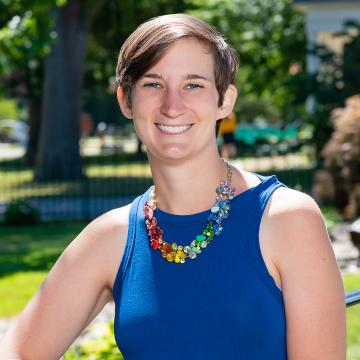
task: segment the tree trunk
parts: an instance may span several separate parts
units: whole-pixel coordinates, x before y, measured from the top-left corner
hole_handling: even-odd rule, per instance
[[[29,165],[34,165],[35,163],[38,146],[38,142],[39,134],[41,126],[41,98],[28,98],[29,110],[29,138],[26,151],[25,157]]]
[[[40,134],[38,155],[36,163],[35,178],[39,181],[79,179],[83,177],[82,165],[79,148],[80,126],[80,104],[87,29],[86,13],[85,9],[86,1],[82,0],[69,0],[66,6],[55,9],[55,30],[57,37],[53,44],[52,49],[45,61],[45,69],[43,91],[42,124]]]

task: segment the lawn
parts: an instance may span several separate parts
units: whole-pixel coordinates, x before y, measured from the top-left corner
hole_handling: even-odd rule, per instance
[[[0,318],[9,317],[16,315],[20,312],[40,285],[48,272],[60,254],[67,245],[85,225],[67,223],[65,224],[49,224],[30,227],[0,227]]]
[[[347,330],[348,353],[347,360],[356,360],[360,359],[360,304],[356,305],[347,309]],[[346,291],[352,291],[350,290],[360,289],[360,270],[356,273],[351,273],[343,275],[344,282],[344,286]]]
[[[85,225],[82,223],[61,223],[57,224],[46,224],[29,227],[0,227],[0,318],[8,318],[17,315],[23,308],[40,285],[51,267],[67,244],[78,234]],[[360,359],[360,305],[347,309],[348,341],[348,360]],[[360,270],[356,273],[343,274],[345,290],[349,291],[360,288]]]

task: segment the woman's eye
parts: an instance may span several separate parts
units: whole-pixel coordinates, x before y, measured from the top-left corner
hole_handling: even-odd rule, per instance
[[[156,88],[160,88],[161,86],[160,84],[156,83],[146,83],[145,82],[144,87]]]
[[[198,84],[190,83],[191,84],[187,84],[185,87],[189,89],[193,89],[202,88],[204,87]]]

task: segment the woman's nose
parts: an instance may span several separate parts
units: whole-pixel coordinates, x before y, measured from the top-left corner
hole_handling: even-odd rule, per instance
[[[178,90],[167,89],[167,90],[164,94],[164,95],[161,108],[161,113],[169,117],[178,117],[178,116],[183,114],[185,109],[184,103],[183,99],[181,95]]]

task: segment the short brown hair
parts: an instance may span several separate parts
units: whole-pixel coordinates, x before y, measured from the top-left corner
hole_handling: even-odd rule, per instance
[[[221,106],[224,99],[224,94],[229,85],[234,83],[235,78],[238,67],[238,59],[236,53],[217,30],[205,22],[189,15],[183,14],[170,14],[153,18],[142,24],[132,33],[121,47],[116,70],[116,78],[118,85],[123,88],[128,104],[131,105],[131,91],[135,83],[145,72],[159,61],[165,53],[168,48],[176,41],[185,37],[195,38],[210,48],[214,58],[214,67],[215,82],[219,97],[218,105]]]

